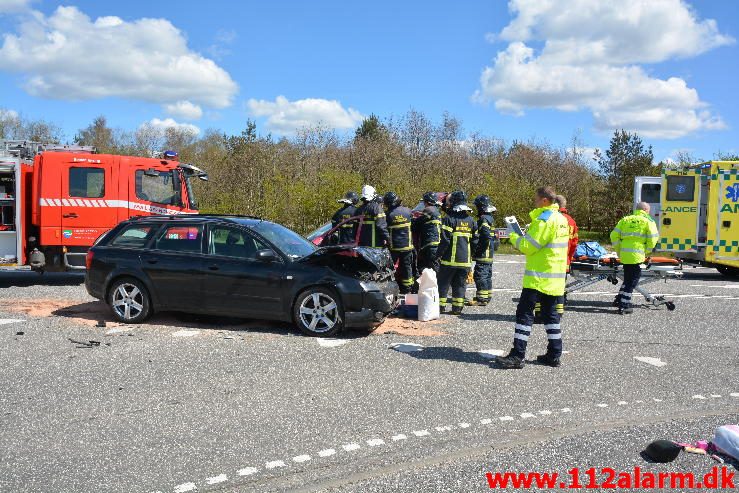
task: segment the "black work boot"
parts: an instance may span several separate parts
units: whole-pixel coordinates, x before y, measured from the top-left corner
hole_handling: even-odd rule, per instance
[[[447,309],[447,306],[445,305],[440,305],[440,313],[446,313]]]
[[[541,364],[552,367],[560,367],[561,363],[560,362],[560,358],[546,353],[536,357],[536,361]]]
[[[463,310],[463,307],[459,306],[453,306],[452,309],[451,314],[454,315],[461,315]]]
[[[498,367],[505,369],[523,369],[525,364],[524,359],[509,353],[508,355],[496,358],[494,362]]]
[[[490,300],[486,298],[477,298],[476,301],[478,306],[487,306]]]
[[[633,308],[630,306],[623,306],[619,308],[619,312],[617,312],[621,315],[628,315],[633,313]]]
[[[612,304],[613,307],[620,307],[621,303],[620,296],[616,296]]]

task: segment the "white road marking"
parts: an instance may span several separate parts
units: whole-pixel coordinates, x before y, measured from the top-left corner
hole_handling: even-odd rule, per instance
[[[297,463],[303,463],[311,460],[311,456],[306,454],[307,455],[300,455],[295,457],[294,456],[292,460]]]
[[[418,437],[429,436],[430,434],[431,433],[427,430],[420,430],[416,431],[413,431],[413,434]]]
[[[361,447],[359,444],[355,443],[350,443],[342,446],[343,449],[348,452],[354,451],[360,449]]]
[[[601,403],[597,404],[597,406],[603,408],[607,408],[608,406],[608,404],[604,403]]]
[[[318,452],[319,457],[323,458],[332,456],[336,454],[336,450],[334,449],[325,449]]]
[[[657,398],[653,398],[653,401],[656,402],[662,402],[662,400]]]
[[[515,419],[511,416],[503,416],[498,418],[500,419],[498,420],[503,421],[512,421]]]
[[[525,419],[537,417],[532,413],[529,413],[527,412],[525,413],[520,414],[521,418]]]
[[[272,469],[286,467],[286,465],[283,461],[279,460],[275,461],[273,461],[265,463],[265,468],[268,469]]]
[[[719,287],[727,289],[739,289],[739,285],[724,285]]]
[[[540,409],[539,414],[544,416],[551,415],[552,413],[551,411],[547,410],[541,410]]]
[[[571,408],[569,408],[565,407],[567,408],[563,408],[562,407],[561,412],[566,413],[570,413],[572,411]]]
[[[395,441],[403,440],[407,440],[407,435],[403,434],[399,434],[391,437],[392,440]]]
[[[698,394],[697,395],[693,395],[692,398],[694,399],[703,400],[707,398],[702,395]]]
[[[666,366],[668,364],[667,363],[660,360],[659,358],[649,357],[638,356],[634,356],[634,358],[638,361],[652,365],[658,367]]]
[[[469,423],[459,423],[458,426],[463,429],[468,428],[471,426]]]
[[[105,331],[105,335],[112,335],[133,330],[133,328],[131,327],[118,327],[110,329],[106,333]]]
[[[190,337],[198,335],[201,332],[197,330],[180,330],[173,333],[172,334],[173,337]]]
[[[722,396],[718,394],[711,394],[710,397],[713,398],[721,398]]]
[[[439,426],[441,427],[437,427],[434,429],[438,432],[452,431],[453,428],[450,426]]]
[[[627,405],[629,403],[626,401],[620,401],[616,404],[623,406],[623,405]]]
[[[400,352],[406,353],[417,352],[422,351],[425,347],[419,344],[409,343],[397,343],[391,345],[390,348]]]
[[[492,359],[501,356],[505,354],[505,350],[493,349],[488,349],[484,350],[481,350],[477,353],[484,357]]]
[[[492,423],[492,419],[486,418],[487,419],[482,419],[481,418],[480,423],[484,425],[490,424]]]
[[[739,397],[739,393],[730,393],[730,396],[733,397]]]
[[[371,440],[367,440],[367,444],[371,447],[382,446],[380,445],[385,445],[385,441],[381,439],[369,439]]]
[[[185,483],[175,486],[174,491],[174,493],[185,493],[191,491],[195,491],[196,487],[195,483],[189,482]]]
[[[248,467],[240,469],[236,473],[240,476],[245,476],[252,475],[258,472],[258,469],[255,467]]]
[[[228,480],[228,478],[226,474],[223,474],[209,478],[206,479],[206,483],[209,485],[219,484]]]
[[[640,404],[644,402],[643,400],[638,400],[634,401],[635,403]]]
[[[26,320],[20,319],[0,319],[0,325],[12,324],[13,323],[23,322]]]
[[[317,338],[318,345],[322,347],[330,347],[328,348],[337,347],[343,345],[350,341],[346,339],[324,338]]]

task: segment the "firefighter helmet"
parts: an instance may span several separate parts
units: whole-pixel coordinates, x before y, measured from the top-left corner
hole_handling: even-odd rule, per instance
[[[391,207],[396,207],[400,205],[401,201],[397,194],[392,191],[385,193],[383,200],[386,207],[390,208]]]
[[[493,212],[497,210],[490,202],[489,196],[485,195],[478,195],[474,200],[474,204],[479,211],[488,213]]]
[[[361,194],[361,199],[368,202],[372,201],[376,197],[377,193],[375,188],[369,185],[366,185],[362,187]]]
[[[455,191],[451,193],[449,200],[449,204],[453,207],[461,205],[467,205],[467,196],[465,192],[461,191]]]
[[[429,204],[437,205],[437,206],[441,205],[441,203],[438,199],[438,197],[436,193],[432,192],[427,192],[423,195],[422,199],[424,203]]]
[[[339,203],[343,203],[349,205],[355,205],[357,204],[359,200],[359,196],[356,192],[352,191],[348,191],[343,198],[338,200]]]

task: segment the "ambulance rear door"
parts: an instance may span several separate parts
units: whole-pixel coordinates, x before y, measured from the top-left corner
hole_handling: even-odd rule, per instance
[[[633,208],[634,210],[639,202],[645,202],[649,204],[650,208],[650,214],[657,224],[659,229],[661,222],[661,199],[662,177],[656,176],[640,176],[635,177],[634,190],[634,201]]]
[[[719,264],[739,267],[739,163],[727,162],[718,162],[716,168],[717,172],[714,176],[717,187],[716,223],[712,224],[715,237],[709,240],[709,249],[713,251],[713,260]]]
[[[657,246],[658,250],[680,253],[698,253],[698,236],[700,213],[699,209],[701,190],[701,168],[691,169],[669,170],[663,174],[661,221],[660,228],[660,241]]]

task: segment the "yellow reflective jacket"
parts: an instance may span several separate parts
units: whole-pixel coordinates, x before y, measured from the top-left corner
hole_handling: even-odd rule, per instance
[[[610,238],[614,249],[617,253],[620,259],[622,264],[639,264],[644,262],[648,253],[655,247],[659,239],[659,234],[655,223],[651,217],[647,212],[640,210],[636,210],[633,214],[626,216],[619,221],[616,227],[610,234]]]
[[[524,237],[514,233],[510,233],[510,242],[520,251],[526,255],[526,264],[523,282],[523,287],[533,289],[545,294],[553,296],[560,296],[564,294],[566,281],[568,248],[569,244],[569,225],[567,220],[559,211],[559,206],[555,204],[547,207],[538,208],[530,212],[532,222]]]

